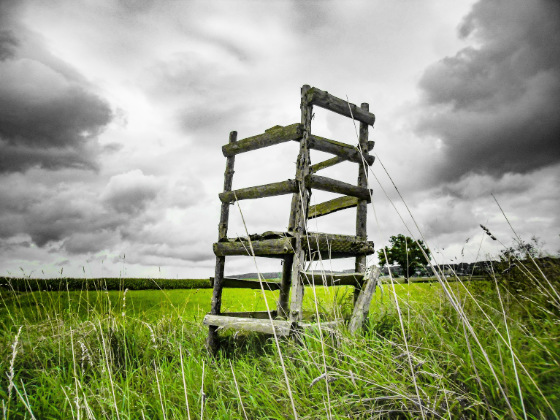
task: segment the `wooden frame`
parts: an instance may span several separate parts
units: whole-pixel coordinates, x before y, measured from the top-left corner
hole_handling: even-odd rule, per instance
[[[367,153],[374,148],[374,142],[368,140],[368,128],[376,121],[366,102],[359,107],[319,89],[304,85],[301,90],[301,122],[285,126],[275,126],[258,135],[237,141],[237,132],[231,132],[228,144],[222,147],[223,155],[227,157],[223,192],[219,194],[221,206],[218,240],[213,246],[216,257],[215,276],[212,280],[213,288],[211,311],[202,322],[209,327],[208,348],[215,354],[219,348],[218,331],[222,329],[253,331],[287,337],[304,328],[313,328],[313,324],[303,322],[302,305],[305,287],[311,285],[335,286],[350,285],[355,287],[355,308],[349,325],[350,331],[357,331],[366,319],[379,274],[379,270],[366,274],[366,256],[374,252],[373,242],[367,241],[367,205],[371,200],[371,192],[367,185],[367,167],[373,164],[375,158]],[[295,179],[258,186],[232,190],[235,155],[282,143],[289,141],[299,141],[299,153],[297,157]],[[227,238],[229,205],[238,200],[263,198],[282,194],[292,194],[289,223],[286,232],[267,232],[247,238]],[[254,255],[282,259],[283,264],[281,281],[249,280],[223,277],[226,256],[237,255],[252,256],[251,248]],[[311,134],[313,106],[318,106],[360,122],[359,142],[357,147]],[[244,288],[280,291],[277,309],[270,312],[251,312],[221,313],[222,292],[224,288]],[[356,236],[307,232],[307,220],[356,207]],[[313,259],[318,252],[325,259],[355,256],[355,272],[344,274],[315,273],[304,270],[305,263]],[[358,163],[358,185],[354,185],[314,174],[321,170],[344,161]],[[310,207],[311,189],[318,189],[344,195]],[[310,149],[334,154],[334,157],[311,166]],[[334,321],[329,327],[338,324]]]

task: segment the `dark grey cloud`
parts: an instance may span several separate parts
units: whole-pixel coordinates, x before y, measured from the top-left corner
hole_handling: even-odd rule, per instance
[[[147,204],[155,199],[158,193],[161,188],[161,184],[152,176],[146,176],[139,170],[134,170],[127,173],[114,176],[111,178],[100,199],[119,213],[132,214],[137,214],[144,210]]]
[[[21,25],[18,20],[18,8],[16,2],[3,2],[0,9],[3,14],[0,23],[4,29],[0,33],[0,173],[23,171],[34,166],[52,169],[70,167],[96,169],[96,158],[101,149],[97,143],[97,136],[113,118],[109,104],[95,93],[93,88],[72,68],[51,54],[38,36]]]
[[[424,93],[427,107],[418,127],[420,131],[441,138],[445,161],[440,169],[439,179],[455,180],[469,173],[485,173],[496,177],[506,173],[526,173],[560,162],[560,119],[558,115],[560,104],[560,3],[552,0],[480,0],[459,27],[459,35],[477,46],[464,48],[454,56],[445,58],[429,67],[421,78],[420,85]]]

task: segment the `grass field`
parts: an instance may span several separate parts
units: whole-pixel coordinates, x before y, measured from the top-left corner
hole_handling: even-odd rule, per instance
[[[505,284],[475,282],[464,285],[457,283],[447,285],[455,304],[438,284],[386,285],[376,291],[367,332],[353,336],[343,329],[337,332],[317,331],[298,340],[280,340],[278,347],[273,339],[257,335],[223,333],[223,356],[213,360],[204,348],[207,329],[200,324],[210,305],[211,289],[24,293],[1,291],[0,310],[0,397],[3,418],[119,418],[263,419],[300,418],[494,418],[556,418],[560,405],[560,318],[554,291],[525,288],[521,293]],[[305,306],[307,313],[336,311],[347,316],[351,307],[351,288],[318,288],[306,291]],[[265,303],[260,291],[232,289],[224,291],[224,310],[265,310]],[[274,307],[277,293],[267,293],[270,305]]]

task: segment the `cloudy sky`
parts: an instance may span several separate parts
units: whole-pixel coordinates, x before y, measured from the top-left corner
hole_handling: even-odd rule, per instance
[[[484,236],[479,224],[486,225],[503,244],[510,245],[514,235],[495,202],[494,196],[521,238],[538,237],[547,251],[558,254],[560,227],[560,3],[552,0],[307,1],[65,0],[0,0],[0,275],[88,276],[208,277],[214,272],[212,244],[216,239],[225,160],[220,149],[234,129],[242,139],[271,127],[299,122],[299,88],[306,83],[356,103],[368,102],[378,121],[370,135],[377,158],[370,176],[376,218],[371,207],[367,233],[379,248],[393,235],[408,232],[400,216],[415,236],[419,229],[439,261],[472,261],[498,252],[501,245]],[[237,156],[234,188],[294,178],[296,143]],[[289,197],[243,202],[232,208],[230,235],[245,235],[242,213],[249,231],[285,230],[288,221]],[[357,142],[352,120],[317,109],[312,129],[319,135],[353,144]],[[352,233],[355,214],[350,210],[309,222],[312,230]],[[354,183],[358,172],[352,164],[340,164],[324,174]],[[225,272],[255,271],[248,259],[232,258]],[[417,228],[386,174],[390,174],[416,221]],[[277,262],[259,261],[261,271],[278,269]],[[328,193],[313,193],[314,203],[330,198]],[[326,157],[318,152],[311,155],[314,163]]]

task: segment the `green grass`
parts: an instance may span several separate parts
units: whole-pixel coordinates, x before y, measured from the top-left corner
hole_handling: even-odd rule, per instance
[[[259,335],[223,333],[223,354],[214,360],[203,347],[207,331],[200,322],[210,306],[211,289],[65,292],[0,292],[0,401],[3,418],[64,418],[193,418],[221,419],[244,418],[294,418],[288,383],[298,418],[422,418],[457,418],[523,417],[524,409],[528,418],[555,418],[560,406],[560,320],[558,308],[534,288],[519,294],[505,283],[500,286],[500,297],[493,282],[473,282],[464,287],[457,282],[448,285],[473,329],[470,333],[439,284],[396,284],[394,289],[398,297],[398,309],[391,284],[378,289],[372,306],[367,332],[353,336],[346,331],[307,334],[298,341],[279,341],[285,367],[284,373],[274,340]],[[330,313],[334,309],[347,316],[351,307],[352,288],[316,288],[319,312]],[[259,290],[228,289],[224,293],[223,310],[265,310],[265,302]],[[307,314],[316,312],[311,289],[306,290],[305,307]],[[268,292],[269,304],[274,307],[278,293]],[[518,360],[513,365],[509,341]]]

